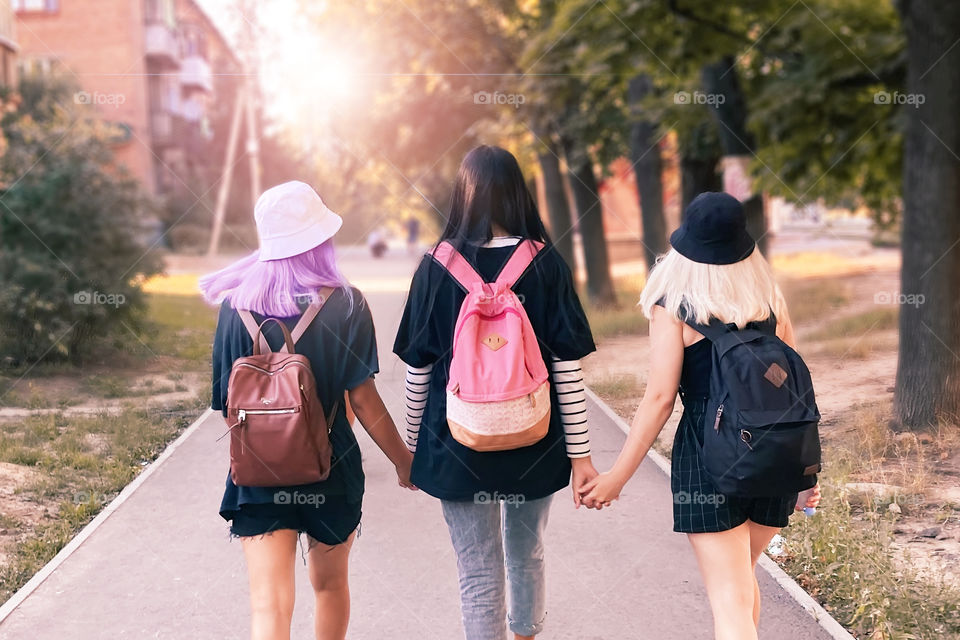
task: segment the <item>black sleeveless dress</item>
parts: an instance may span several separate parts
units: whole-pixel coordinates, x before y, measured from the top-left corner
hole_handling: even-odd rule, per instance
[[[712,355],[711,342],[705,338],[685,348],[681,375],[680,392],[684,409],[674,441],[671,464],[671,486],[674,504],[674,531],[684,533],[720,532],[735,528],[748,520],[763,525],[774,527],[787,527],[789,516],[794,512],[798,493],[772,498],[743,498],[719,493],[711,482],[702,463],[698,443],[702,443],[701,427],[709,391],[709,381],[712,369]]]

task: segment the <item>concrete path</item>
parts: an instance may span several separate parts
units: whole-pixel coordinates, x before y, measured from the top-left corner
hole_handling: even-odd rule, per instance
[[[0,623],[0,639],[124,639],[220,640],[248,637],[248,590],[240,544],[228,540],[226,523],[217,514],[226,468],[226,442],[215,442],[223,430],[220,415],[208,414],[152,471],[150,475],[118,506]],[[668,639],[696,640],[712,638],[711,617],[694,559],[684,535],[671,533],[671,500],[667,478],[652,461],[646,460],[614,508],[598,512],[574,509],[568,491],[556,494],[546,541],[548,561],[548,626],[542,638],[559,640]],[[455,563],[438,501],[422,493],[412,494],[397,487],[392,467],[364,433],[359,433],[367,479],[362,532],[352,554],[353,615],[349,635],[350,640],[454,640],[461,637]],[[767,572],[759,571],[764,600],[761,637],[782,640],[826,639],[831,637]],[[377,381],[392,413],[401,417],[403,366],[389,351],[404,294],[367,290],[380,334],[382,372]],[[603,409],[591,401],[589,413],[596,465],[607,469],[625,439],[622,431]],[[293,638],[312,638],[312,597],[305,570],[298,568],[298,592]],[[350,276],[373,282],[374,272],[384,268],[392,279],[399,269],[411,270],[410,260],[354,264]]]

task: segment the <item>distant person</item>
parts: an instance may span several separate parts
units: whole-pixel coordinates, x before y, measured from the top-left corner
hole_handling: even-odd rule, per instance
[[[417,255],[420,251],[419,241],[420,227],[420,220],[414,216],[410,216],[407,221],[407,235],[408,253],[412,256]]]
[[[550,242],[515,157],[502,148],[482,146],[469,151],[458,170],[448,223],[434,252],[424,257],[415,275],[393,349],[407,365],[407,442],[414,455],[412,476],[416,485],[439,500],[457,558],[463,626],[467,640],[507,640],[508,626],[515,639],[532,638],[543,630],[547,611],[544,566],[544,535],[553,494],[573,481],[573,501],[579,506],[581,489],[596,472],[592,463],[580,359],[596,349],[568,267]],[[494,305],[486,311],[474,309],[488,324],[457,323],[463,305]],[[511,376],[497,376],[498,358],[510,354],[525,357]],[[505,391],[478,403],[478,389],[499,385]],[[524,388],[518,397],[512,382]],[[454,344],[456,326],[462,339]]]
[[[777,434],[760,433],[760,425],[783,418],[820,419],[812,400],[812,386],[802,398],[780,390],[791,390],[791,378],[804,378],[796,361],[794,333],[785,302],[770,267],[747,232],[742,205],[729,194],[703,193],[689,205],[682,225],[671,237],[672,249],[657,262],[643,291],[639,305],[650,322],[650,374],[627,440],[613,468],[590,482],[582,499],[604,506],[617,499],[671,415],[678,392],[685,408],[673,443],[671,485],[674,501],[674,531],[687,533],[702,574],[713,613],[716,638],[724,640],[756,640],[761,598],[754,571],[760,555],[796,509],[815,508],[821,499],[815,473],[820,468],[778,467],[764,478],[767,485],[744,492],[764,497],[747,497],[721,492],[714,482],[732,483],[736,478],[752,476],[733,472],[732,466],[743,460],[765,460],[762,445],[776,442]],[[770,413],[724,410],[724,403],[732,404],[731,395],[714,398],[715,341],[728,351],[740,344],[738,336],[766,342],[769,358],[787,355],[784,366],[761,363],[759,374],[750,378],[751,390],[733,388],[737,394],[778,398],[782,405]],[[716,480],[719,446],[733,442],[736,456],[720,464],[721,478]],[[776,488],[795,484],[813,487],[803,491]],[[743,364],[747,370],[756,364],[749,353]],[[774,334],[790,347],[774,340]]]
[[[388,247],[386,240],[386,235],[384,231],[380,226],[371,231],[368,236],[367,243],[373,257],[379,258],[386,254]]]
[[[360,525],[364,480],[360,451],[344,407],[344,392],[364,428],[395,466],[400,486],[413,489],[409,479],[412,458],[386,409],[373,381],[379,369],[373,321],[369,307],[361,292],[349,284],[337,266],[332,239],[343,220],[327,208],[312,188],[301,182],[287,182],[266,191],[256,203],[255,214],[260,245],[259,251],[199,281],[206,300],[221,304],[213,348],[213,408],[228,413],[228,379],[236,359],[251,355],[255,328],[267,318],[278,318],[288,329],[294,329],[305,310],[323,288],[332,288],[318,315],[295,344],[296,353],[308,356],[325,416],[313,416],[325,430],[327,415],[333,415],[329,433],[333,456],[328,479],[311,484],[281,487],[237,486],[228,473],[219,515],[231,523],[230,534],[241,539],[249,575],[253,640],[289,639],[295,594],[294,568],[299,534],[307,534],[307,560],[316,603],[316,638],[327,640],[343,640],[349,621],[348,554]],[[264,335],[271,350],[278,351],[284,343],[284,335],[275,322],[265,324]],[[250,311],[255,325],[246,326],[239,310]],[[268,397],[259,409],[271,410]]]

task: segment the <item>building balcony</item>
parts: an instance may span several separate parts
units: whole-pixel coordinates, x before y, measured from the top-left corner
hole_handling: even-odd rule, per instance
[[[179,50],[179,44],[175,31],[161,23],[147,23],[145,34],[145,54],[148,59],[166,67],[175,68],[180,67]]]
[[[204,57],[194,54],[183,59],[181,63],[180,78],[181,86],[185,89],[212,92],[213,88],[212,70],[210,64]]]

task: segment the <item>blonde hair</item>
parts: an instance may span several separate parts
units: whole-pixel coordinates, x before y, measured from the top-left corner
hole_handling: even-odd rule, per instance
[[[732,323],[741,329],[750,322],[766,320],[772,311],[779,318],[785,317],[786,305],[769,264],[756,248],[746,259],[732,264],[720,265],[696,263],[672,249],[658,259],[648,278],[639,302],[645,316],[650,319],[654,305],[659,304],[683,322],[686,317],[704,325],[714,317],[725,323]]]

